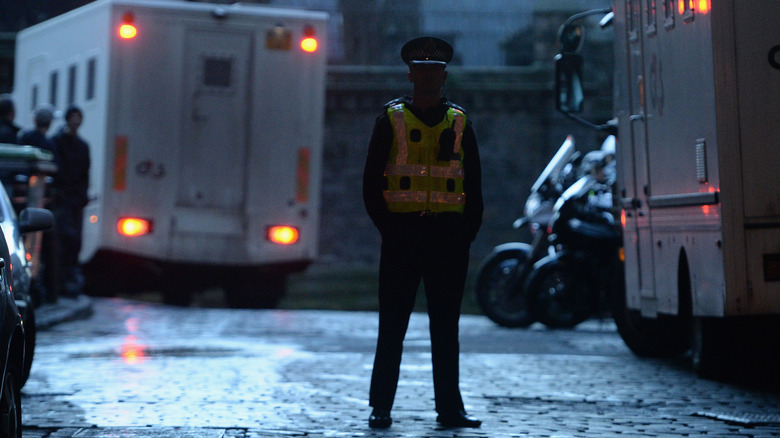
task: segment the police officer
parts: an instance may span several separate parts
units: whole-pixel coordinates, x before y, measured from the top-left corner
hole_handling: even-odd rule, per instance
[[[390,101],[377,119],[370,142],[364,173],[363,194],[366,210],[382,237],[379,277],[379,331],[371,384],[369,402],[373,409],[368,421],[371,428],[386,428],[393,424],[390,413],[396,393],[404,339],[420,280],[424,283],[430,324],[435,402],[438,423],[446,427],[480,427],[481,421],[466,415],[459,388],[459,354],[458,325],[471,243],[481,226],[483,207],[480,164],[476,138],[464,109],[440,96],[447,77],[446,65],[452,60],[453,48],[446,42],[433,36],[412,39],[402,47],[401,57],[409,67],[408,79],[413,85],[413,94]]]

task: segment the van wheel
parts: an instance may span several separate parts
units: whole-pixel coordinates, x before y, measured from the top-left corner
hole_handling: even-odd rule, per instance
[[[112,277],[106,272],[96,272],[90,269],[84,272],[85,279],[84,290],[85,294],[95,297],[105,297],[107,298],[116,297],[118,288],[116,277]]]
[[[190,306],[193,300],[195,287],[191,282],[187,281],[189,278],[176,272],[172,272],[162,280],[161,290],[163,303],[168,305],[184,307]]]
[[[228,280],[224,285],[225,300],[227,305],[232,308],[244,308],[267,309],[276,308],[284,295],[286,290],[287,277],[283,274],[277,274],[255,275],[247,274],[249,275],[240,275]]]
[[[676,317],[659,315],[656,319],[643,318],[638,310],[630,310],[622,306],[613,306],[612,315],[621,337],[634,354],[641,357],[675,357],[684,353],[687,349],[686,334],[683,323]]]
[[[689,318],[681,315],[675,316],[659,315],[655,318],[643,318],[638,310],[628,309],[626,303],[626,293],[624,288],[618,288],[611,297],[612,305],[612,315],[621,337],[634,354],[641,357],[675,357],[685,353],[689,346],[687,333],[689,329]]]
[[[3,437],[11,437],[22,438],[22,410],[20,388],[16,383],[10,370],[5,375],[2,397],[0,400],[0,415],[2,419],[0,422],[0,431]]]

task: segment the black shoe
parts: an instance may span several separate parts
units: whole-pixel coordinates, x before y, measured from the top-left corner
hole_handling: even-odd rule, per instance
[[[370,428],[381,429],[385,429],[390,427],[392,423],[392,419],[390,415],[390,410],[384,409],[378,409],[374,408],[369,418],[368,423]]]
[[[481,420],[468,416],[465,411],[461,410],[461,411],[450,414],[443,415],[443,414],[438,415],[436,421],[445,427],[449,427],[453,428],[457,427],[476,428],[480,427],[482,423]]]

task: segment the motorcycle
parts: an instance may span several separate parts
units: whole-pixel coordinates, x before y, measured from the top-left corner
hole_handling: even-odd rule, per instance
[[[535,322],[535,317],[527,311],[524,287],[528,275],[532,272],[533,264],[548,254],[548,241],[547,224],[552,216],[554,203],[572,180],[574,164],[580,156],[575,147],[575,142],[573,136],[568,136],[532,186],[530,194],[525,203],[523,216],[514,221],[513,228],[520,230],[527,227],[532,237],[530,243],[518,241],[505,243],[495,247],[489,255],[484,258],[479,268],[476,284],[476,292],[477,302],[486,316],[500,325],[508,327],[526,327]]]
[[[619,255],[622,242],[620,227],[616,224],[612,212],[612,187],[614,183],[614,136],[609,136],[600,150],[589,152],[583,159],[581,177],[565,191],[555,203],[549,228],[551,253],[535,263],[525,285],[526,308],[531,317],[551,328],[572,328],[591,316],[608,313],[614,294],[624,293],[623,270]]]

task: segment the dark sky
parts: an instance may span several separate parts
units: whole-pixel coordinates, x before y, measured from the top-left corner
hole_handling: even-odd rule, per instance
[[[73,9],[91,2],[91,0],[0,0],[0,31],[8,32],[12,32],[20,30]]]

